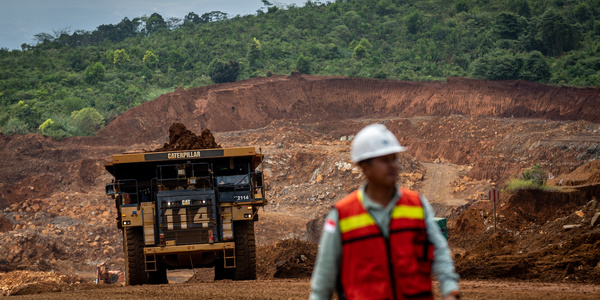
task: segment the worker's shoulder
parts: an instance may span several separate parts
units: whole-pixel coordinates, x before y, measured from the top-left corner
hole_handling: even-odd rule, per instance
[[[404,203],[409,202],[411,203],[418,204],[422,202],[421,194],[417,191],[401,188],[401,192],[402,202]]]
[[[357,189],[338,201],[334,204],[334,207],[338,207],[347,205],[354,201],[358,198],[358,192],[359,190]]]

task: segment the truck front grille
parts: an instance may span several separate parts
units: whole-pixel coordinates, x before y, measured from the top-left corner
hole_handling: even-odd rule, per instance
[[[199,199],[199,197],[194,197],[186,199],[176,200],[171,197],[171,199],[160,201],[160,219],[161,217],[160,229],[164,236],[164,240],[167,244],[174,243],[177,245],[208,243],[210,234],[215,232],[215,212],[213,208],[214,200],[209,198]]]

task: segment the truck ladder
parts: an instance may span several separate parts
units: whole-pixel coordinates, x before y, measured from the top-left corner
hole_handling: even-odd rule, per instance
[[[157,271],[157,265],[156,254],[153,254],[149,255],[145,255],[145,270],[146,272],[153,271]]]
[[[223,254],[224,268],[236,268],[235,257],[235,249],[223,249]]]

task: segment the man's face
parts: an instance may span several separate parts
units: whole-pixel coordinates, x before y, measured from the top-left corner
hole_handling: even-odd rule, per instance
[[[380,185],[385,186],[394,186],[398,180],[399,164],[397,154],[389,154],[389,155],[373,158],[368,161],[360,163],[360,167],[361,167],[365,176],[369,182]]]

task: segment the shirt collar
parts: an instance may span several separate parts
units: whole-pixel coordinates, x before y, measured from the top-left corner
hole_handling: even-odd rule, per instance
[[[399,188],[400,187],[396,185],[395,193],[387,207],[383,207],[381,204],[377,203],[370,199],[366,193],[365,194],[366,183],[365,183],[360,186],[359,193],[362,193],[363,205],[366,210],[373,209],[385,209],[396,206],[397,203],[401,196],[401,192]]]

